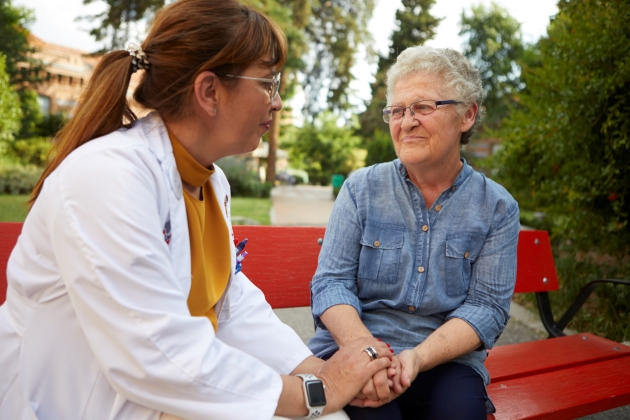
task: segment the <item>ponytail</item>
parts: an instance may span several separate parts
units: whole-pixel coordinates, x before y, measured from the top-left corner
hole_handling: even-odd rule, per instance
[[[115,51],[105,55],[97,65],[81,97],[72,117],[57,135],[48,156],[47,164],[31,195],[28,205],[32,206],[42,189],[45,180],[61,163],[69,154],[80,146],[91,140],[105,135],[134,122],[137,118],[130,108],[126,98],[132,71],[132,58],[128,51]]]

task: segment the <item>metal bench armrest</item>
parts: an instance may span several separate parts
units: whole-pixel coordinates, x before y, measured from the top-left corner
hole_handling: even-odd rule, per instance
[[[560,318],[558,322],[554,320],[547,292],[536,292],[536,298],[537,304],[542,323],[549,334],[550,338],[555,337],[566,336],[563,331],[589,297],[592,292],[600,285],[606,283],[630,286],[630,280],[606,279],[598,279],[590,282],[581,289],[573,303]]]

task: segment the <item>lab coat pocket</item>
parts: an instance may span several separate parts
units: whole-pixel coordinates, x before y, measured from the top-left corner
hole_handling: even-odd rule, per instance
[[[470,283],[472,271],[472,266],[480,252],[484,242],[485,236],[471,233],[460,233],[447,237],[446,242],[446,268],[445,272],[446,278],[445,282],[447,295],[452,296],[459,296],[467,293]]]
[[[391,283],[396,281],[398,272],[405,230],[404,226],[372,222],[368,221],[363,232],[361,243],[362,246],[359,259],[358,275],[359,279],[372,280]]]

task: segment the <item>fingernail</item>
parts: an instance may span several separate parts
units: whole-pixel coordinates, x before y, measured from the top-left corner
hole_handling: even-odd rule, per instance
[[[390,344],[386,343],[385,344],[389,347],[391,347]]]
[[[390,348],[391,353],[394,353],[394,350]]]
[[[391,363],[392,359],[393,361],[392,357],[388,357]]]
[[[381,341],[383,341],[381,339],[377,338],[375,339],[380,342]]]

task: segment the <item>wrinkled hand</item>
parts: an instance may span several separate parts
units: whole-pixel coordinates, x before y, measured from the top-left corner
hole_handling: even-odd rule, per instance
[[[370,379],[381,371],[386,372],[392,363],[388,357],[380,357],[373,361],[364,349],[370,346],[374,347],[380,356],[392,354],[387,345],[372,338],[360,338],[342,347],[327,361],[318,368],[315,375],[323,381],[326,386],[327,405],[325,412],[333,412],[341,409],[353,399]],[[387,387],[387,377],[385,383]]]
[[[422,364],[422,362],[415,351],[411,350],[405,350],[397,355],[399,361],[401,365],[400,384],[403,388],[407,389],[415,379],[420,371]]]

